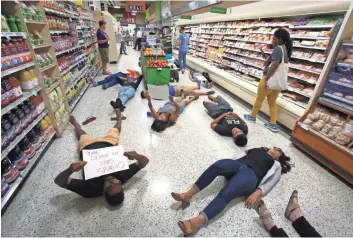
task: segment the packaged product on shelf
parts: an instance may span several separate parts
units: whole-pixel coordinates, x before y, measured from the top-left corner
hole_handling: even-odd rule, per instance
[[[33,146],[33,147],[36,151],[40,149],[41,145],[40,140],[39,142],[39,137],[32,129],[27,135],[27,137]]]
[[[10,101],[4,88],[1,86],[1,108],[5,108],[8,104],[9,106]]]
[[[14,109],[13,109],[9,112],[11,113],[6,114],[7,119],[10,121],[11,125],[15,128],[16,136],[20,135],[23,131],[24,128],[23,127],[22,121],[20,121],[18,117],[16,115],[14,111]]]
[[[37,135],[39,139],[39,143],[43,144],[46,141],[47,137],[45,136],[44,132],[39,124],[37,125],[33,128],[33,129],[36,134]]]
[[[37,96],[35,96],[31,97],[30,101],[32,102],[30,103],[29,104],[30,108],[35,108],[36,116],[37,118],[40,114],[40,113],[44,111],[45,107],[44,102],[39,93]]]
[[[19,177],[20,173],[16,165],[12,163],[11,162],[6,156],[1,162],[1,169],[2,175],[5,179],[8,184],[10,184],[16,180]]]
[[[18,108],[15,108],[11,110],[17,117],[19,121],[22,126],[23,130],[24,130],[28,127],[27,120],[23,111],[20,107],[16,107]]]
[[[34,119],[32,118],[32,114],[28,105],[24,104],[21,104],[17,107],[19,108],[23,111],[24,115],[24,123],[25,128],[26,128],[32,123]]]
[[[6,180],[2,175],[1,180],[1,197],[5,197],[4,196],[8,191],[10,188],[7,182],[6,181]]]
[[[7,40],[2,40],[1,45],[1,55],[2,57],[11,55],[11,52],[9,47],[8,46],[9,41]]]
[[[45,116],[47,117],[43,117],[45,118],[41,120],[40,125],[45,134],[46,138],[47,137],[54,131],[54,129],[51,124],[51,122],[52,122],[50,117],[49,116]]]
[[[8,40],[6,40],[4,41],[7,46],[8,47],[10,51],[10,55],[14,55],[18,53],[17,50],[17,49],[14,43],[15,43],[14,40],[10,40],[10,41]]]
[[[10,14],[7,18],[7,22],[9,26],[11,32],[16,32],[20,31],[18,29],[15,21],[15,17],[11,15]]]
[[[16,99],[15,91],[7,79],[3,79],[1,83],[2,88],[4,89],[8,98],[10,103],[14,102],[17,98]]]
[[[13,150],[10,151],[8,155],[8,157],[13,164],[15,164],[20,171],[24,170],[27,166],[29,162],[27,157],[26,157],[24,152],[20,149],[18,145],[16,145]]]
[[[15,16],[15,23],[19,32],[25,32],[25,29],[22,23],[21,22],[21,21],[18,16]]]
[[[9,83],[13,88],[16,99],[21,98],[23,95],[22,90],[20,84],[16,78],[12,76],[8,80]]]
[[[11,143],[16,137],[16,133],[15,129],[12,125],[8,118],[7,118],[5,114],[1,119],[2,135],[7,141],[7,143]],[[6,148],[5,144],[4,145]]]
[[[30,98],[30,101],[26,101],[24,102],[24,106],[27,106],[29,108],[31,117],[31,123],[38,117],[41,111],[40,110],[39,108],[37,111],[37,108],[32,101],[39,101],[38,97],[37,96]],[[40,102],[39,103],[40,105]]]
[[[19,146],[20,148],[24,153],[28,160],[32,159],[36,153],[36,152],[33,146],[28,139],[26,135],[19,143]]]
[[[52,108],[55,108],[57,105],[59,101],[58,96],[56,90],[53,90],[53,91],[49,93],[48,98],[49,96],[49,101]]]
[[[34,68],[29,68],[31,69],[28,69],[29,74],[30,72],[32,85],[34,87],[37,87],[39,85],[37,75]]]
[[[6,17],[3,15],[1,15],[1,31],[4,32],[10,32],[10,31]]]
[[[24,69],[25,70],[20,71],[19,75],[20,77],[20,84],[23,91],[32,91],[35,87],[35,85],[33,85],[32,78],[32,76],[28,70]]]

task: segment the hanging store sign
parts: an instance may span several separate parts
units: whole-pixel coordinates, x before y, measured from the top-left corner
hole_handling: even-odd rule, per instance
[[[125,11],[128,12],[136,11],[137,12],[145,12],[146,8],[146,6],[145,1],[125,1]]]
[[[211,8],[210,12],[213,13],[222,14],[226,14],[227,12],[227,8],[215,7],[211,7]]]
[[[180,19],[186,19],[191,20],[192,18],[192,16],[190,15],[182,15],[181,14]]]
[[[122,14],[114,14],[114,16],[118,22],[120,22],[122,24],[135,24],[136,22],[136,16],[132,15],[131,13],[125,12]]]

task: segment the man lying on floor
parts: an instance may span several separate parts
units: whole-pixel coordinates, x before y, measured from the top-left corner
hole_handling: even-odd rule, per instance
[[[137,79],[139,75],[139,74],[137,71],[129,69],[128,69],[125,71],[116,73],[108,76],[103,80],[97,82],[93,85],[94,87],[101,86],[102,84],[102,89],[106,89],[115,85],[119,84],[123,86],[124,82],[129,81],[133,81]]]
[[[233,113],[233,109],[227,101],[220,96],[211,96],[207,97],[212,101],[211,102],[205,101],[203,103],[209,114],[214,119],[211,123],[211,128],[220,135],[224,136],[233,137],[234,141],[237,146],[245,146],[247,143],[247,137],[248,129],[247,125],[242,118],[241,118],[235,113]]]
[[[99,197],[99,196],[104,195],[108,203],[112,206],[120,205],[124,200],[124,192],[121,184],[125,183],[139,171],[147,165],[149,161],[147,157],[136,153],[134,150],[129,152],[125,152],[125,156],[132,160],[136,160],[137,162],[130,165],[128,170],[121,171],[88,180],[74,179],[69,177],[72,173],[80,171],[88,163],[84,161],[72,163],[67,169],[62,172],[56,177],[54,182],[61,187],[76,193],[81,196],[87,198]],[[81,153],[83,149],[88,150],[104,148],[118,145],[119,139],[119,134],[121,131],[121,112],[116,109],[117,121],[115,126],[110,130],[106,136],[98,139],[88,135],[81,127],[74,117],[70,115],[70,122],[75,128],[75,132],[79,143],[80,159],[84,158]]]
[[[118,92],[118,97],[115,102],[113,101],[110,102],[110,103],[113,108],[114,109],[118,109],[123,112],[126,107],[126,104],[130,98],[131,98],[134,96],[137,89],[139,85],[143,79],[143,75],[141,75],[137,78],[139,79],[130,78],[121,85],[124,86],[120,88]]]
[[[190,72],[189,76],[190,80],[195,82],[199,85],[207,89],[209,89],[213,87],[214,85],[214,81],[210,79],[210,77],[208,73],[207,72],[203,72],[202,74],[196,71],[190,71]]]

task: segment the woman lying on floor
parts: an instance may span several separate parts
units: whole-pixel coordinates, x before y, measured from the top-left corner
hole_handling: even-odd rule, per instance
[[[194,195],[208,186],[218,176],[223,176],[227,179],[227,183],[215,198],[198,216],[191,219],[192,220],[179,221],[178,225],[185,235],[190,235],[194,233],[199,229],[201,225],[205,224],[220,213],[235,197],[248,196],[245,202],[248,208],[254,207],[255,203],[260,197],[265,195],[273,188],[280,178],[281,174],[290,171],[291,167],[288,161],[291,159],[285,155],[280,148],[274,147],[270,149],[266,148],[258,148],[250,149],[245,156],[237,160],[231,159],[223,159],[216,162],[212,165],[201,175],[193,186],[186,193],[172,193],[172,197],[176,200],[182,202],[182,208],[184,209],[189,206],[191,200]]]

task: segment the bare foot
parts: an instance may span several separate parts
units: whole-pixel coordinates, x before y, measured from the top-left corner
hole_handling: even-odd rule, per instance
[[[179,221],[178,224],[179,228],[180,228],[184,235],[185,236],[189,236],[194,233],[195,233],[197,229],[194,227],[193,226],[191,221],[189,220],[185,220],[187,221]]]

